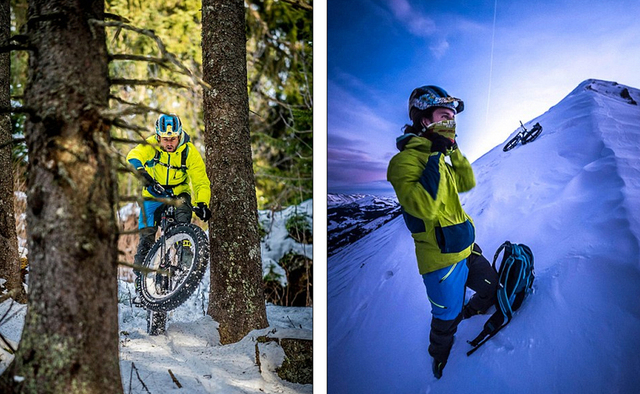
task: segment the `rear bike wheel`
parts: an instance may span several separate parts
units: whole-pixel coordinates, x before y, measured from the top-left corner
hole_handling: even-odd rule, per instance
[[[209,258],[209,249],[207,237],[203,230],[194,224],[177,224],[168,228],[163,235],[154,244],[146,256],[143,265],[147,269],[142,274],[140,286],[141,301],[145,308],[154,312],[165,312],[177,308],[193,294],[204,274]]]
[[[503,147],[503,151],[506,152],[512,149],[517,145],[521,138],[521,135],[519,134],[512,139]]]
[[[534,141],[541,133],[542,129],[541,128],[538,128],[534,129],[529,133],[522,138],[522,144],[525,144]]]

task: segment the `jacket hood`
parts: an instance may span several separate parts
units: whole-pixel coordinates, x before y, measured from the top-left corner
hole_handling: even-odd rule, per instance
[[[415,134],[411,133],[407,133],[400,136],[396,139],[396,146],[398,150],[402,151],[406,149],[415,149],[422,150],[427,152],[431,152],[431,141],[425,138],[420,137]]]

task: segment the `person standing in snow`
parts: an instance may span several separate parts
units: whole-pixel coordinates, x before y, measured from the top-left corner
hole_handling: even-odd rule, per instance
[[[433,358],[432,366],[435,377],[439,379],[446,364],[454,341],[454,335],[461,320],[477,314],[482,314],[495,303],[498,280],[497,274],[475,243],[475,230],[472,220],[463,209],[458,194],[472,189],[475,185],[475,178],[470,163],[461,153],[456,142],[455,116],[464,110],[464,103],[437,86],[429,85],[414,89],[409,98],[409,117],[413,124],[404,126],[404,134],[397,139],[397,147],[400,151],[390,161],[386,178],[393,186],[402,209],[404,220],[414,239],[419,271],[423,279],[432,313],[429,353]],[[465,306],[465,286],[476,292]]]
[[[144,182],[143,197],[139,220],[139,242],[134,260],[134,265],[141,265],[154,242],[159,220],[156,214],[164,203],[157,198],[168,197],[167,190],[171,190],[178,199],[179,204],[176,209],[175,220],[179,223],[190,223],[192,215],[192,203],[196,206],[193,211],[200,219],[206,222],[211,218],[211,212],[208,206],[211,197],[210,184],[203,159],[197,149],[190,141],[190,136],[183,130],[179,116],[172,114],[161,114],[155,124],[155,134],[146,139],[145,143],[138,145],[128,153],[127,160],[135,169]],[[140,271],[134,270],[136,277],[136,292],[139,292]]]

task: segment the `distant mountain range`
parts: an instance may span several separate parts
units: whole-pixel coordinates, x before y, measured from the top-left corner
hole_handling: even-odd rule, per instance
[[[328,214],[328,256],[332,255],[345,246],[353,243],[401,214],[401,210],[396,198],[357,194],[328,194],[327,206]]]

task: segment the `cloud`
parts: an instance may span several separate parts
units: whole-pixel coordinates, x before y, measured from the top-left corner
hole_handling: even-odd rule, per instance
[[[413,34],[420,37],[428,37],[436,32],[436,24],[432,19],[422,15],[409,4],[407,0],[389,0],[389,6],[395,17],[400,22]]]
[[[446,53],[449,48],[449,43],[445,40],[444,39],[440,41],[429,46],[429,48],[433,54],[436,58],[437,59],[441,59]]]
[[[327,175],[330,187],[351,185],[355,183],[364,183],[374,181],[386,180],[387,164],[376,161],[366,160],[355,160],[350,157],[347,161],[348,152],[343,152],[335,155],[328,159],[328,171]]]
[[[395,152],[395,137],[401,133],[401,125],[392,120],[390,113],[404,113],[404,102],[398,103],[379,93],[375,87],[362,84],[359,80],[348,75],[339,74],[337,82],[329,77],[328,84],[328,130],[327,141],[328,179],[331,187],[351,185],[361,182],[380,181],[386,179],[386,170],[389,159]]]
[[[449,49],[449,41],[445,38],[446,32],[441,27],[439,28],[433,18],[428,17],[415,7],[410,4],[408,0],[388,0],[388,5],[396,20],[407,30],[414,36],[424,38],[432,42],[428,46],[433,55],[436,59],[440,59],[446,54]]]
[[[332,146],[343,145],[356,146],[364,150],[364,146],[376,145],[383,139],[388,139],[388,146],[394,146],[395,135],[400,134],[400,125],[389,119],[389,106],[398,106],[404,109],[404,103],[389,102],[388,95],[384,97],[378,93],[372,93],[370,88],[362,89],[351,86],[344,87],[330,79],[328,85],[328,144]]]
[[[348,162],[355,161],[353,162],[371,161],[371,159],[367,153],[361,150],[354,149],[346,147],[328,147],[328,160],[335,162]]]

